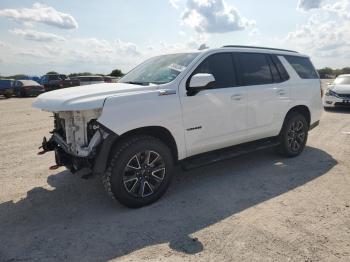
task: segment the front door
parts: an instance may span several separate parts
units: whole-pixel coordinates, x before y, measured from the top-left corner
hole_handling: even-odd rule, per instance
[[[189,83],[188,78],[183,80],[180,85],[181,95],[181,100],[187,150],[187,156],[194,155],[240,143],[244,137],[244,132],[246,129],[246,96],[244,87],[238,87],[237,82],[236,71],[234,65],[233,57],[231,53],[216,53],[205,58],[193,72],[189,78],[196,73],[209,73],[213,75],[215,79],[215,84],[213,88],[203,90],[196,94],[191,96],[187,95],[185,86]]]

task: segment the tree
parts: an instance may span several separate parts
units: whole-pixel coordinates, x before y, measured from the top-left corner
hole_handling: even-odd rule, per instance
[[[335,73],[333,69],[328,67],[324,67],[326,68],[319,69],[318,72],[321,78],[330,78],[328,77],[335,74]]]
[[[350,74],[350,67],[346,67],[342,69],[342,74]]]
[[[58,74],[58,73],[54,71],[50,71],[45,74],[49,75],[53,75]]]
[[[109,75],[115,77],[122,77],[124,75],[121,70],[117,69],[113,70]]]
[[[87,76],[94,75],[92,73],[88,72],[83,72],[81,73],[72,73],[67,76],[72,77],[83,76]]]

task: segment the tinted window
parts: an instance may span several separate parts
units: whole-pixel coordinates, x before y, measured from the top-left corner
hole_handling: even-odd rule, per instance
[[[101,77],[92,77],[91,76],[90,81],[103,81],[103,78]]]
[[[309,59],[309,58],[304,57],[290,56],[285,56],[285,57],[290,64],[291,64],[294,69],[298,74],[301,78],[306,79],[317,79],[319,78],[317,73]]]
[[[272,75],[273,81],[276,83],[282,82],[282,80],[278,70],[276,66],[273,62],[271,58],[268,56],[267,56],[269,63],[270,68]]]
[[[49,75],[48,78],[50,80],[59,80],[60,79],[58,75]]]
[[[244,53],[240,53],[239,56],[241,68],[242,75],[245,85],[253,85],[268,84],[273,83],[273,80],[267,57],[265,54]]]
[[[289,79],[289,76],[286,70],[282,64],[279,58],[275,55],[270,55],[270,57],[273,63],[276,67],[280,75],[281,79],[281,81],[285,81]]]
[[[193,74],[202,73],[208,73],[213,75],[215,79],[215,88],[223,88],[236,86],[236,76],[234,68],[232,55],[229,53],[219,53],[210,56],[203,61],[196,69]]]

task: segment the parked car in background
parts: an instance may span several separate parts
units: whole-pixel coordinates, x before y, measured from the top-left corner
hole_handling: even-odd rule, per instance
[[[47,74],[49,75],[44,75],[41,80],[41,83],[44,87],[46,91],[50,91],[58,89],[76,86],[79,86],[80,84],[79,80],[75,79],[71,79],[66,76],[67,75],[59,74]]]
[[[337,107],[349,107],[350,109],[350,74],[343,74],[345,75],[340,75],[335,79],[333,83],[329,84],[328,88],[327,89],[323,98],[323,104],[325,109]]]
[[[0,95],[2,95],[6,98],[10,98],[13,94],[13,89],[14,81],[16,80],[12,79],[0,79]]]
[[[121,78],[119,77],[105,76],[103,76],[104,82],[109,83],[114,83],[119,82],[117,81]]]
[[[32,96],[36,96],[45,92],[45,88],[37,82],[32,80],[17,80],[14,85],[14,94],[19,97],[25,97]]]
[[[105,82],[104,78],[101,76],[78,76],[77,79],[79,79],[80,83],[80,85],[87,85],[103,83]]]

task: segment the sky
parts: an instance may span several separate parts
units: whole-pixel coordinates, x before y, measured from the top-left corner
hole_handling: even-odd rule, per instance
[[[309,55],[317,68],[328,66],[338,68],[350,66],[350,0],[215,0],[84,0],[37,1],[25,0],[0,0],[0,75],[23,74],[42,75],[49,71],[57,71],[61,73],[88,72],[106,74],[117,68],[127,72],[145,59],[159,54],[186,51],[199,48],[201,46],[214,48],[229,44],[263,46],[292,49]]]

